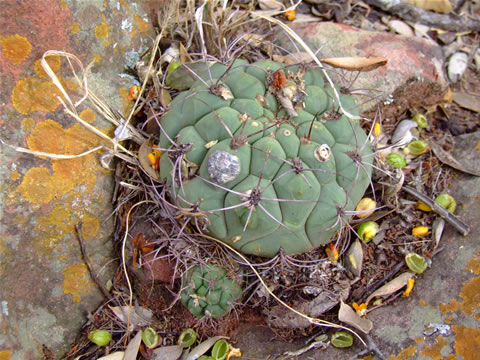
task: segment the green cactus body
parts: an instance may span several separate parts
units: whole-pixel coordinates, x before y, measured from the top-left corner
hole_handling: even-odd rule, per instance
[[[297,66],[288,66],[270,61],[263,61],[251,64],[238,59],[230,68],[221,64],[216,64],[187,90],[179,94],[173,101],[168,112],[161,118],[160,146],[167,150],[160,160],[160,175],[172,188],[171,193],[178,206],[204,212],[210,233],[243,253],[272,257],[281,249],[287,254],[302,253],[327,243],[341,224],[338,217],[338,209],[353,210],[369,184],[372,156],[366,137],[357,120],[349,119],[339,111],[330,86],[325,86],[321,72],[316,69],[305,70]],[[342,106],[352,114],[358,115],[353,97],[341,95]],[[286,85],[274,85],[276,70],[284,72],[287,79]]]
[[[197,265],[185,273],[182,279],[182,290],[180,295],[182,304],[186,306],[193,315],[200,318],[206,315],[207,313],[216,318],[225,315],[231,310],[233,302],[241,296],[242,290],[238,284],[227,276],[226,270],[220,267],[214,266],[203,266]]]

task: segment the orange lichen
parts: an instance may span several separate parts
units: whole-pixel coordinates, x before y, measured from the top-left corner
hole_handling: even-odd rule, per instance
[[[454,312],[458,310],[460,304],[459,303],[454,297],[448,304],[440,304],[439,307],[443,315]]]
[[[68,6],[65,0],[60,0],[61,9],[63,9],[63,10],[68,8]]]
[[[25,200],[41,205],[59,197],[80,185],[85,185],[88,192],[93,189],[97,181],[95,174],[101,167],[93,154],[73,159],[52,161],[52,172],[45,168],[34,168],[30,169],[17,189]],[[58,154],[78,154],[86,151],[100,144],[100,139],[77,123],[65,131],[60,124],[52,120],[46,120],[38,124],[26,140],[30,149]]]
[[[95,28],[94,32],[96,39],[104,39],[108,40],[109,34],[109,33],[111,29],[106,23],[106,19],[105,15],[102,14],[102,23],[98,24]]]
[[[47,63],[50,67],[55,74],[60,68],[61,64],[61,60],[60,56],[49,56],[45,58],[45,59]],[[48,76],[44,70],[41,64],[41,59],[37,59],[34,64],[34,70],[37,75],[41,78],[45,78]]]
[[[91,58],[91,62],[100,63],[100,62],[102,58],[101,54],[97,53],[93,53]]]
[[[427,306],[428,304],[428,302],[423,299],[420,299],[419,301],[419,305],[422,306]]]
[[[60,92],[56,86],[50,81],[46,80],[42,80],[35,77],[28,77],[17,82],[12,92],[12,101],[13,105],[18,112],[22,114],[27,115],[35,111],[43,111],[47,112],[54,111],[60,103],[57,98],[60,94]]]
[[[454,349],[457,354],[462,356],[464,360],[473,360],[478,359],[478,355],[480,352],[480,330],[473,328],[468,328],[464,326],[460,325],[453,325],[452,328],[455,333],[455,340]]]
[[[451,323],[454,318],[451,316],[447,316],[449,317],[446,317],[444,321],[446,325],[447,324],[451,324]]]
[[[136,22],[138,30],[141,33],[145,33],[149,31],[150,30],[149,23],[146,21],[141,17],[137,15],[134,16],[134,21]]]
[[[35,124],[35,120],[33,118],[29,117],[22,119],[22,122],[21,122],[23,130],[25,131],[29,131],[33,128]]]
[[[466,270],[472,271],[474,274],[479,275],[480,273],[480,257],[474,257],[476,258],[472,258],[467,265]]]
[[[415,346],[411,345],[409,347],[403,350],[398,354],[396,356],[392,355],[387,359],[389,360],[405,360],[409,359],[416,353],[416,349]]]
[[[128,115],[132,108],[134,104],[129,100],[130,89],[122,88],[119,89],[119,94],[122,105],[122,109],[123,115],[128,116]]]
[[[463,284],[459,297],[463,299],[461,306],[462,311],[471,316],[473,316],[475,320],[480,320],[480,315],[479,311],[480,303],[480,277],[476,277]]]
[[[12,354],[10,350],[0,350],[0,360],[10,360],[12,356]]]
[[[2,39],[1,43],[2,51],[4,56],[11,61],[16,65],[20,64],[23,61],[28,57],[32,49],[32,46],[28,40],[24,37],[17,34]]]
[[[32,132],[27,139],[27,144],[30,149],[45,152],[52,153],[61,154],[65,153],[64,142],[60,140],[63,138],[65,131],[60,123],[49,119],[38,123]]]
[[[80,23],[76,22],[74,22],[73,24],[72,22],[70,29],[72,33],[72,34],[76,34],[80,32],[81,28],[80,30]]]
[[[439,335],[437,339],[435,339],[435,344],[422,350],[419,354],[422,355],[430,357],[435,360],[439,360],[443,359],[443,355],[441,353],[442,348],[449,343],[444,338],[443,340],[443,335]]]
[[[97,235],[98,231],[100,228],[100,223],[98,219],[89,215],[84,215],[81,220],[82,222],[82,234],[84,238],[88,240],[93,238]]]
[[[425,338],[421,337],[417,338],[413,340],[418,344],[420,344],[424,342],[425,340]]]
[[[88,123],[92,124],[95,123],[96,119],[96,115],[94,111],[89,108],[88,108],[84,110],[79,114],[80,118]]]
[[[64,271],[63,290],[64,294],[71,294],[73,297],[73,302],[77,304],[80,303],[81,297],[84,296],[89,295],[92,291],[94,287],[94,283],[92,281],[88,272],[87,266],[83,264],[76,264],[67,267]]]
[[[15,181],[21,178],[23,176],[16,170],[12,170],[14,171],[11,171],[10,175],[10,179],[13,181]]]
[[[451,354],[447,355],[447,356],[442,359],[444,360],[458,360],[458,359],[454,354]]]
[[[37,204],[42,204],[47,203],[53,199],[56,195],[54,185],[50,180],[51,178],[51,173],[49,169],[43,168],[30,168],[24,176],[22,183],[18,186],[17,190],[22,196],[24,200]]]

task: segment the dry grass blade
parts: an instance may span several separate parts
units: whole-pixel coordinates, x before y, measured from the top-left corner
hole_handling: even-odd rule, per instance
[[[111,138],[95,127],[82,119],[75,109],[89,97],[89,92],[87,80],[87,75],[89,68],[85,69],[79,59],[74,55],[61,51],[48,50],[50,51],[45,52],[41,60],[41,64],[44,70],[62,94],[63,98],[58,96],[58,99],[64,107],[64,111],[80,123],[91,132],[113,144],[114,153],[117,153],[118,149],[135,158],[135,155],[128,150],[116,140]],[[56,75],[50,67],[45,59],[49,56],[58,56],[66,58],[68,61],[75,78],[80,87],[83,92],[81,99],[74,103]],[[79,79],[71,62],[72,59],[82,70],[82,80]],[[107,119],[109,114],[104,114]]]
[[[310,322],[311,324],[319,326],[341,329],[348,331],[354,334],[360,341],[364,346],[367,346],[363,339],[356,332],[351,329],[344,326],[333,323],[325,320],[313,318],[291,307],[278,297],[273,292],[268,286],[262,277],[253,264],[242,254],[227,244],[213,237],[209,236],[205,234],[198,234],[203,237],[211,240],[225,247],[237,255],[253,272],[269,295],[271,296],[279,303],[287,309],[291,311]]]
[[[0,139],[0,143],[18,152],[30,154],[35,156],[48,158],[54,160],[62,160],[73,159],[85,156],[100,150],[105,149],[105,146],[98,146],[80,154],[72,155],[54,154],[40,151],[32,150],[26,148],[14,146],[6,143]]]

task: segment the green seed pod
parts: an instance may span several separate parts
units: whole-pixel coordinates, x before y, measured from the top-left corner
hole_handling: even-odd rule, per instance
[[[428,120],[427,119],[424,115],[419,113],[414,115],[413,119],[417,124],[420,128],[427,128],[428,124]]]
[[[154,348],[159,345],[160,338],[157,332],[151,327],[148,327],[142,331],[142,340],[146,347],[151,349]]]
[[[112,336],[110,332],[106,330],[94,330],[89,332],[88,337],[89,340],[99,346],[104,346],[108,345],[111,340]]]
[[[444,193],[442,193],[435,198],[435,202],[439,204],[441,206],[449,211],[449,212],[454,213],[456,209],[456,201],[451,195]]]
[[[203,355],[199,358],[197,359],[200,360],[215,360],[215,358],[211,356]]]
[[[338,348],[344,348],[349,347],[353,345],[353,337],[351,334],[344,331],[340,331],[335,333],[331,336],[331,344]]]
[[[409,154],[410,154],[414,156],[418,156],[423,154],[427,152],[428,148],[428,143],[424,141],[420,140],[414,140],[408,144],[407,149],[409,150]]]
[[[227,356],[230,346],[230,344],[226,341],[222,339],[223,340],[218,340],[213,347],[212,352],[211,351],[212,357],[216,360],[224,360]]]
[[[197,338],[197,333],[192,328],[188,328],[184,330],[183,330],[179,337],[178,342],[178,344],[185,348],[192,346],[195,342]]]
[[[418,274],[419,274],[423,273],[426,269],[427,267],[427,263],[425,262],[425,258],[415,253],[410,253],[405,256],[405,261],[409,269],[414,272]]]
[[[406,166],[406,162],[404,158],[401,154],[397,153],[390,153],[387,157],[387,162],[391,167],[400,169],[405,167]]]
[[[357,232],[363,242],[367,243],[374,238],[378,231],[379,227],[379,226],[376,222],[372,221],[368,221],[364,223],[363,223],[358,227]]]

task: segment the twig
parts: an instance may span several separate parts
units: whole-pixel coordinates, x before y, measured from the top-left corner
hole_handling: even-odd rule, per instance
[[[100,289],[102,293],[107,299],[112,300],[112,297],[108,291],[98,277],[88,256],[86,251],[85,244],[81,231],[82,223],[80,222],[79,224],[75,225],[75,227],[83,259],[89,270],[91,276],[94,281]]]
[[[403,260],[399,262],[399,263],[395,265],[393,269],[389,272],[379,281],[371,288],[369,289],[365,289],[361,295],[357,298],[362,299],[362,300],[366,298],[375,291],[382,286],[389,280],[405,265],[405,261]]]
[[[427,196],[421,193],[415,189],[408,186],[403,186],[403,190],[404,190],[415,197],[423,202],[431,208],[435,212],[446,221],[450,224],[455,227],[457,231],[461,233],[463,236],[467,236],[470,230],[469,226],[463,222],[457,217],[434,201]]]
[[[371,354],[375,354],[378,359],[382,360],[386,360],[386,358],[376,345],[370,335],[367,335],[368,347],[368,348],[360,352],[352,357],[351,360],[354,360]]]
[[[407,21],[413,22],[435,27],[454,32],[461,31],[480,31],[480,20],[470,18],[464,15],[462,16],[450,13],[451,14],[441,14],[422,9],[406,2],[397,2],[377,0],[366,0],[365,2],[371,5],[379,8],[388,13],[393,14]]]

